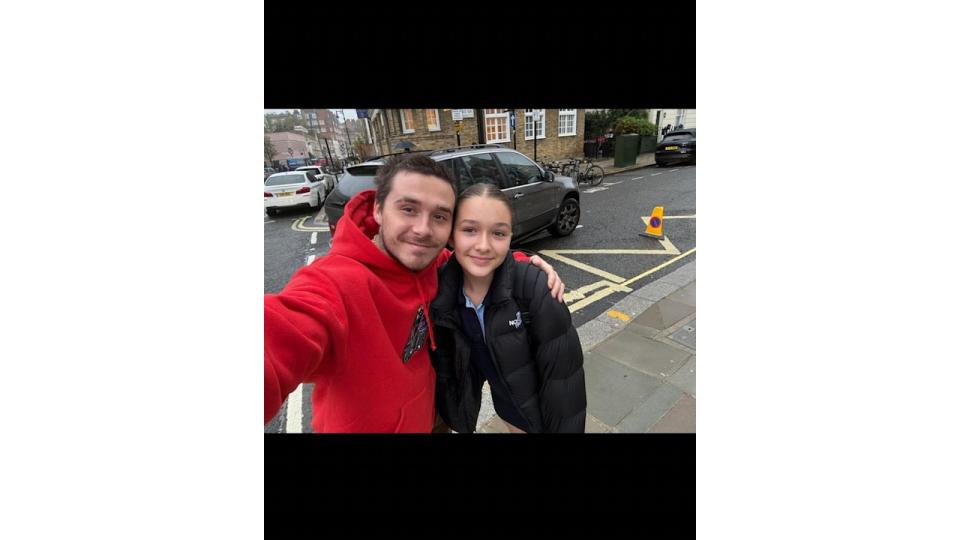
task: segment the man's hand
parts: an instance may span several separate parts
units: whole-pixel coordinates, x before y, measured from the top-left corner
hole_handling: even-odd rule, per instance
[[[551,265],[546,262],[538,255],[533,255],[530,259],[530,263],[546,273],[548,279],[547,284],[551,291],[551,295],[561,303],[565,303],[563,298],[564,284],[559,277],[557,273]]]

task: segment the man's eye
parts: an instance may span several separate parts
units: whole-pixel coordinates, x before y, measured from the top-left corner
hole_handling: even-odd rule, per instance
[[[401,208],[401,211],[405,213],[413,213],[414,209],[411,207],[403,207],[405,208]]]
[[[443,214],[437,214],[436,216],[435,214],[435,219],[442,222],[447,220],[447,216]]]

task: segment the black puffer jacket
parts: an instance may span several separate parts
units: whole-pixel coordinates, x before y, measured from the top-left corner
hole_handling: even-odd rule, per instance
[[[586,398],[582,348],[567,307],[551,297],[546,284],[546,274],[530,264],[515,262],[511,251],[496,272],[485,302],[484,318],[486,342],[492,359],[513,401],[529,424],[531,433],[583,433],[585,428]],[[441,271],[438,294],[430,307],[438,348],[430,353],[437,374],[436,399],[438,411],[446,423],[458,433],[475,432],[481,403],[482,380],[475,377],[470,367],[471,345],[463,331],[458,313],[458,301],[462,293],[462,269],[454,257]],[[525,304],[529,311],[529,321],[516,324]]]

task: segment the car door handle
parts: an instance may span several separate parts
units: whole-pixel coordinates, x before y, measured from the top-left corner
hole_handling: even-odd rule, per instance
[[[518,193],[514,195],[514,199],[518,199],[524,196],[524,193]]]

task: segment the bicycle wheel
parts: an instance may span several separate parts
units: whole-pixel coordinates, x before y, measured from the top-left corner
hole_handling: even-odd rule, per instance
[[[567,163],[562,166],[561,171],[561,175],[571,177],[576,181],[576,177],[572,174],[575,169],[572,164]]]
[[[586,178],[591,186],[596,186],[602,183],[604,175],[603,169],[596,165],[594,165],[589,167],[586,173]]]

